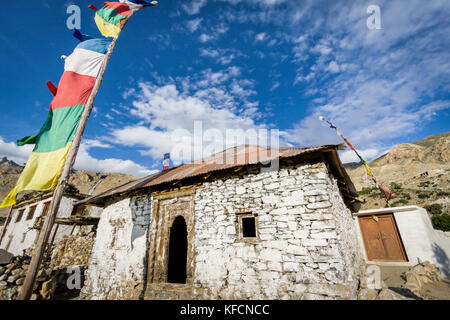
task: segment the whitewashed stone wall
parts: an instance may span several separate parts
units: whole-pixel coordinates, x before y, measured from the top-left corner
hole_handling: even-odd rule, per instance
[[[194,293],[196,297],[218,299],[298,299],[355,298],[358,281],[363,265],[352,216],[342,199],[337,184],[324,163],[292,166],[275,172],[259,173],[244,172],[240,175],[204,183],[195,193],[194,260]],[[148,232],[152,212],[151,197],[148,193],[113,203],[105,207],[102,213],[87,275],[87,281],[82,291],[82,297],[96,299],[137,299],[142,292],[147,264],[146,255],[148,248]],[[249,212],[257,214],[257,224],[258,240],[250,241],[240,239],[237,212]]]
[[[363,262],[361,258],[351,214],[343,202],[335,180],[328,172],[324,163],[312,165],[307,164],[274,172],[248,175],[204,184],[203,188],[198,189],[195,198],[195,245],[196,253],[194,286],[206,290],[206,296],[211,298],[240,299],[300,299],[355,298],[358,281]],[[251,242],[239,240],[236,211],[247,211],[243,208],[248,208],[248,212],[257,214],[259,239]]]
[[[146,266],[145,258],[148,245],[148,232],[151,214],[151,198],[148,194],[131,198],[127,198],[107,206],[103,211],[97,229],[97,236],[92,251],[91,260],[86,275],[86,282],[82,290],[81,296],[86,299],[138,299],[143,288],[144,278],[144,270]]]
[[[30,204],[13,210],[11,220],[7,226],[5,223],[6,232],[0,244],[0,248],[4,249],[8,248],[8,251],[15,255],[19,255],[23,254],[23,251],[28,249],[34,247],[35,242],[38,230],[32,228],[37,218],[41,216],[44,207],[44,203],[49,201],[52,199],[48,198],[41,201]],[[63,197],[61,201],[59,210],[57,216],[59,218],[69,217],[72,212],[74,199],[66,197]],[[60,225],[54,240],[54,244],[56,244],[66,235],[70,234],[71,226]],[[26,220],[31,206],[37,205],[36,209],[31,220]],[[19,211],[20,210],[26,208],[20,220],[16,221]],[[54,226],[51,234],[52,236],[56,226]]]

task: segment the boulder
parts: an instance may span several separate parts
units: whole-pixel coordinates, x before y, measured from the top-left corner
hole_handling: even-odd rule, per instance
[[[378,294],[376,300],[408,300],[407,298],[389,289],[382,289]]]
[[[18,276],[9,276],[6,281],[9,283],[14,283],[18,278]]]
[[[42,283],[42,287],[40,291],[41,292],[39,292],[43,299],[48,300],[52,298],[56,289],[57,285],[56,280],[53,278],[51,278],[51,279],[47,281]]]
[[[1,249],[0,250],[0,265],[7,265],[11,263],[13,259],[13,255],[5,250]]]
[[[11,275],[14,276],[19,276],[23,274],[23,269],[15,269],[11,271]]]
[[[429,283],[438,282],[440,281],[442,277],[438,268],[429,262],[426,261],[413,267],[403,274],[402,276],[405,281],[403,287],[408,289],[412,291],[413,293],[418,294],[424,285]]]
[[[36,280],[42,282],[42,281],[46,281],[48,279],[48,275],[45,269],[40,269],[37,275]]]
[[[0,290],[2,290],[6,288],[7,288],[8,284],[6,281],[0,281]]]
[[[357,299],[360,300],[374,300],[377,298],[378,292],[377,290],[373,289],[364,288],[359,291]]]

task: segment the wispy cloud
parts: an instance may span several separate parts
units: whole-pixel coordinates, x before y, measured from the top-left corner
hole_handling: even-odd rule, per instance
[[[194,32],[198,30],[203,19],[204,18],[197,18],[195,19],[194,19],[186,21],[186,25],[189,31]]]
[[[255,37],[255,40],[258,41],[264,41],[266,39],[267,35],[268,34],[264,32],[260,32],[262,33],[258,33]]]
[[[215,72],[209,68],[193,75],[171,81],[164,85],[157,85],[147,82],[138,82],[139,90],[132,97],[130,113],[143,122],[138,125],[133,125],[111,131],[111,141],[117,144],[141,147],[141,154],[149,155],[158,159],[163,153],[171,151],[178,144],[182,143],[192,150],[183,154],[171,154],[172,159],[177,163],[191,160],[191,151],[195,154],[195,158],[206,155],[201,151],[204,147],[210,152],[218,152],[226,147],[227,141],[215,140],[202,145],[202,141],[191,141],[195,122],[200,120],[203,130],[214,130],[224,135],[227,129],[240,129],[244,130],[261,128],[266,126],[257,125],[254,119],[258,118],[258,102],[250,98],[255,94],[253,81],[240,77],[242,72],[234,66]]]
[[[194,15],[199,13],[202,7],[203,7],[207,4],[207,0],[193,0],[193,1],[183,4],[182,7],[185,12],[190,15]]]
[[[200,52],[200,56],[204,57],[208,57],[213,59],[219,63],[223,65],[225,65],[229,64],[238,56],[242,56],[241,52],[235,49],[231,49],[211,48],[200,48],[199,51]]]
[[[84,139],[79,149],[74,168],[79,170],[80,169],[99,172],[106,172],[127,173],[136,176],[144,176],[150,174],[154,171],[148,169],[130,160],[125,160],[114,158],[98,159],[90,155],[89,151],[93,148],[111,148],[112,146],[99,140],[91,139]],[[28,158],[34,147],[34,145],[17,146],[14,142],[7,142],[0,136],[0,155],[5,156],[9,159],[19,164],[23,165],[27,162]]]

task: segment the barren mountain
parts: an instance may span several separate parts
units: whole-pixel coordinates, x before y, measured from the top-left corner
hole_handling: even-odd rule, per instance
[[[385,155],[369,163],[371,169],[378,182],[388,186],[396,193],[396,197],[390,203],[395,206],[410,205],[426,206],[434,203],[441,204],[444,212],[448,212],[450,201],[449,195],[450,177],[450,131],[439,135],[431,136],[419,141],[395,146]],[[385,204],[374,184],[365,171],[364,167],[351,164],[345,166],[356,188],[360,194],[360,198],[366,200],[361,209],[383,208]]]
[[[138,178],[128,174],[112,173],[101,173],[82,170],[78,170],[72,172],[69,178],[69,183],[77,188],[80,193],[87,194],[91,193],[95,194]],[[0,158],[0,200],[1,202],[14,186],[19,176],[23,169],[23,166],[19,165],[14,162],[9,160],[5,157]],[[0,226],[2,218],[8,214],[9,208],[0,208]],[[18,200],[24,194],[29,193],[29,191],[18,194]]]

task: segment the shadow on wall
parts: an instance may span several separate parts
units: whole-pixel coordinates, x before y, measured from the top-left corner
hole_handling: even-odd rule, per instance
[[[132,229],[130,247],[132,251],[134,248],[134,241],[139,238],[146,235],[147,231],[149,230],[150,218],[150,212],[142,214],[141,208],[137,208],[137,201],[131,201],[130,206],[133,226]],[[139,216],[138,212],[141,213]]]
[[[143,278],[143,289],[139,296],[139,299],[143,299],[147,288],[147,275],[148,255],[150,243],[150,225],[151,211],[149,206],[148,212],[144,211],[143,213],[142,209],[137,207],[137,203],[140,201],[130,201],[130,205],[132,221],[133,226],[132,227],[130,247],[132,251],[134,248],[134,241],[142,237],[145,237],[145,251],[143,259],[143,268],[142,272]]]
[[[440,246],[435,243],[433,243],[432,249],[437,261],[439,269],[443,273],[447,276],[450,277],[450,260],[446,253]]]

